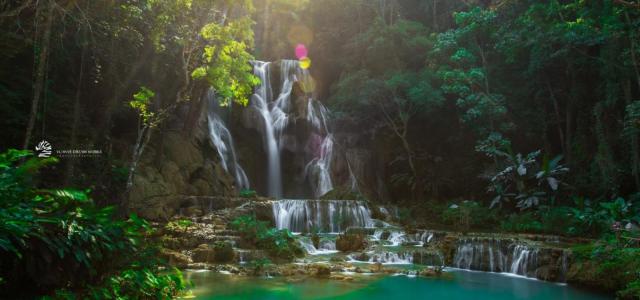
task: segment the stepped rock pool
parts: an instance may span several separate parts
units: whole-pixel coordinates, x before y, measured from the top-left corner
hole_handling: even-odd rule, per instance
[[[312,278],[291,282],[284,278],[263,278],[241,277],[206,271],[185,271],[185,278],[193,282],[196,286],[191,290],[196,299],[254,299],[258,300],[305,299],[348,299],[355,300],[364,299],[368,300],[413,299],[472,299],[476,300],[489,299],[495,300],[506,299],[530,299],[551,300],[555,299],[588,300],[614,299],[611,297],[582,290],[563,284],[552,283],[502,274],[470,271],[454,269],[446,269],[453,274],[453,279],[437,279],[399,275],[395,276],[352,274],[356,278],[352,281],[346,281]]]

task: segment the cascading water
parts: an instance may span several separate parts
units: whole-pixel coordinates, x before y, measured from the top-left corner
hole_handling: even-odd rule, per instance
[[[319,144],[316,142],[321,141],[319,147],[312,147],[316,151],[313,151],[314,155],[313,159],[309,162],[305,168],[306,177],[310,180],[315,197],[320,197],[333,189],[333,185],[331,177],[331,166],[333,155],[333,149],[334,143],[333,136],[329,131],[327,124],[328,109],[321,103],[312,99],[308,99],[307,106],[307,120],[312,126],[314,133],[310,139],[310,144]],[[308,71],[304,70],[303,76],[309,76]]]
[[[254,64],[254,74],[260,79],[261,83],[256,89],[252,97],[251,105],[259,112],[264,122],[263,133],[262,131],[263,141],[267,155],[267,169],[268,195],[277,198],[282,197],[282,179],[280,161],[280,154],[275,132],[273,115],[277,115],[279,126],[282,122],[282,117],[270,110],[269,103],[270,89],[269,62],[256,61]],[[276,104],[274,110],[283,111]]]
[[[513,249],[512,261],[509,273],[527,276],[528,272],[530,266],[536,267],[537,263],[537,251],[533,250],[528,247],[524,245],[516,245]]]
[[[291,96],[295,82],[301,85],[303,91],[308,90],[309,83],[313,81],[308,70],[299,67],[299,62],[294,60],[281,60],[279,64],[280,80],[279,93],[277,97],[273,97],[270,75],[270,69],[273,63],[258,61],[253,62],[254,74],[260,79],[261,83],[256,89],[251,101],[251,105],[259,114],[262,120],[262,130],[263,142],[267,156],[267,179],[268,189],[267,194],[272,197],[281,198],[283,194],[282,188],[281,153],[284,144],[282,140],[284,132],[295,117],[292,112]],[[311,131],[308,136],[307,143],[307,148],[312,155],[304,170],[305,178],[309,180],[314,197],[319,197],[333,189],[330,170],[333,153],[333,138],[328,129],[327,122],[328,110],[318,101],[308,97],[306,108],[306,120],[310,125]]]
[[[311,240],[307,238],[298,238],[298,242],[301,246],[307,253],[311,255],[330,254],[340,252],[336,250],[335,241],[333,240],[321,240],[317,249]]]
[[[336,233],[342,232],[351,227],[370,227],[374,225],[368,208],[364,202],[358,201],[336,200],[278,200],[273,203],[273,213],[276,223],[277,229],[288,229],[293,232],[310,232],[314,231]]]
[[[542,255],[539,248],[530,246],[505,239],[472,239],[460,240],[453,262],[453,266],[458,268],[484,271],[509,273],[529,277],[536,277],[536,273],[538,268],[545,265],[551,265],[558,266],[558,271],[559,280],[566,280],[568,252],[564,251],[560,254],[555,254],[548,252]]]
[[[507,272],[509,271],[504,267],[509,263],[507,262],[508,256],[504,255],[502,250],[503,246],[498,242],[493,241],[485,242],[472,239],[467,240],[463,240],[458,246],[453,262],[453,266],[464,269],[488,271],[493,272]]]
[[[321,142],[319,155],[310,161],[305,168],[306,177],[311,180],[314,196],[320,197],[333,189],[333,184],[331,178],[331,172],[330,168],[333,154],[333,137],[329,133]]]
[[[382,263],[383,264],[413,264],[413,252],[374,252],[366,254],[368,260],[364,261],[352,256],[348,256],[349,261],[354,262]]]
[[[236,184],[239,188],[244,189],[249,188],[249,181],[244,171],[238,162],[237,159],[233,142],[232,135],[225,125],[221,117],[217,112],[219,108],[219,104],[216,99],[214,90],[210,89],[207,93],[208,112],[207,116],[210,139],[218,154],[222,165],[225,170],[234,176]]]

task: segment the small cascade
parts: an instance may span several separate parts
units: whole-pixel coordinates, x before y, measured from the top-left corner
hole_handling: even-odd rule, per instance
[[[566,277],[567,271],[568,273],[569,262],[570,250],[564,249],[563,248],[561,259],[560,266],[561,264],[561,276],[560,281],[562,282],[566,282],[567,278]]]
[[[527,271],[533,268],[537,267],[537,263],[538,251],[530,248],[524,245],[517,245],[513,247],[512,262],[510,268],[509,273],[521,275],[525,276],[529,275]]]
[[[375,263],[390,264],[413,264],[413,253],[405,252],[383,252],[381,253],[376,253],[370,254],[369,262]]]
[[[249,181],[243,169],[238,162],[231,133],[230,132],[225,125],[222,119],[216,111],[219,109],[219,104],[216,99],[214,90],[210,89],[207,93],[208,112],[207,116],[210,139],[218,154],[222,165],[225,170],[234,176],[236,184],[240,189],[245,189],[249,188]]]
[[[303,249],[304,249],[307,254],[314,254],[318,251],[317,250],[311,241],[307,239],[300,239],[302,238],[298,239],[298,242]]]
[[[505,254],[508,251],[509,245],[505,245],[502,241],[498,240],[488,239],[474,239],[465,239],[460,242],[457,248],[455,256],[453,260],[453,266],[459,268],[473,270],[477,270],[493,272],[510,272],[509,255]]]
[[[394,231],[392,232],[391,232],[387,240],[387,241],[391,244],[387,246],[398,246],[405,242],[407,242],[407,238],[404,232],[400,231]]]
[[[373,234],[372,236],[372,240],[376,241],[380,241],[384,232],[384,230],[378,229],[376,229]]]
[[[336,233],[343,232],[350,227],[369,227],[373,226],[373,221],[369,209],[365,203],[361,201],[343,200],[279,200],[273,202],[273,213],[276,223],[277,229],[288,229],[293,232],[309,232],[314,231]]]
[[[414,254],[411,252],[371,252],[365,254],[355,255],[351,255],[347,256],[349,262],[354,262],[380,263],[385,264],[412,264]]]
[[[335,241],[329,240],[321,240],[317,249],[313,244],[311,240],[307,238],[298,238],[298,242],[303,249],[304,249],[307,254],[312,255],[328,254],[337,253],[338,251],[336,250]]]
[[[247,263],[250,259],[250,252],[249,250],[245,250],[237,249],[235,250],[238,264],[243,264]]]
[[[429,243],[434,240],[435,236],[434,232],[428,231],[422,231],[411,234],[405,233],[404,231],[393,229],[376,229],[371,236],[371,240],[374,241],[380,242],[381,245],[386,246],[392,247],[399,246],[414,246],[421,247]]]
[[[505,239],[479,238],[471,238],[461,240],[458,245],[451,266],[464,269],[484,271],[509,273],[529,277],[540,277],[539,268],[543,266],[554,266],[557,272],[555,277],[545,277],[554,280],[565,281],[568,264],[569,251],[550,248],[541,248],[517,242],[513,240]]]
[[[306,177],[309,178],[312,185],[313,192],[315,197],[320,197],[333,189],[333,184],[331,178],[331,169],[330,171],[333,153],[333,136],[330,134],[325,136],[321,142],[319,155],[310,161],[305,168]]]

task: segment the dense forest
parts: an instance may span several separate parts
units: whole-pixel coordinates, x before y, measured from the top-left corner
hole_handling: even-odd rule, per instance
[[[164,0],[0,0],[0,153],[0,298],[133,299],[192,297],[194,291],[179,269],[192,269],[198,253],[214,253],[211,263],[228,263],[244,249],[265,250],[268,257],[250,260],[251,273],[259,274],[302,255],[296,231],[309,236],[317,249],[325,237],[315,218],[313,228],[281,225],[276,207],[288,198],[365,203],[368,216],[402,228],[403,236],[420,230],[507,235],[554,236],[561,240],[562,256],[562,276],[510,272],[549,281],[564,281],[624,299],[640,298],[640,2],[631,0]],[[333,250],[361,252],[373,242],[344,229],[360,222],[342,213],[326,233],[339,233]],[[201,234],[205,222],[217,231],[237,233],[237,245],[212,239],[194,243],[182,241],[184,236]],[[271,189],[274,169],[267,133],[272,117],[274,146],[282,171],[281,191]],[[219,213],[223,206],[246,200],[251,211]],[[459,267],[455,250],[439,265]],[[496,272],[492,254],[490,266],[462,268]],[[293,61],[295,70],[289,83],[288,63]],[[446,237],[438,249],[448,249]],[[262,115],[266,125],[255,125]],[[283,87],[271,88],[280,79]]]

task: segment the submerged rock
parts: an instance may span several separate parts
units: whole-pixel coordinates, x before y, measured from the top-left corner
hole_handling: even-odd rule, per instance
[[[331,269],[330,265],[326,264],[313,264],[311,268],[315,270],[314,275],[316,276],[325,277],[330,275],[331,273]]]

